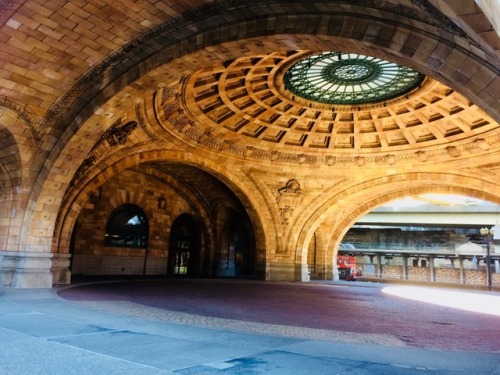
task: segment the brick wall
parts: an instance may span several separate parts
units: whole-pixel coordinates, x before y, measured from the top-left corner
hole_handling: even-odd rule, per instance
[[[169,243],[169,232],[172,224],[176,217],[183,213],[193,214],[194,210],[178,193],[168,187],[142,174],[131,171],[126,171],[111,179],[101,187],[100,192],[89,199],[78,217],[72,263],[72,271],[74,275],[82,274],[93,275],[97,274],[124,275],[143,274],[145,265],[145,249],[104,246],[104,240],[105,230],[108,218],[112,211],[122,204],[128,203],[135,204],[143,210],[148,220],[149,228],[149,236],[147,253],[146,274],[155,275],[166,274]],[[164,199],[166,203],[165,208],[159,208],[159,199]]]
[[[393,279],[402,279],[403,271],[403,270],[402,266],[388,265],[383,265],[382,268],[382,278]]]
[[[456,284],[460,284],[460,268],[439,267],[435,267],[435,282],[439,283]],[[464,284],[474,286],[487,286],[486,271],[484,267],[477,270],[469,269],[464,269]],[[413,267],[409,266],[407,272],[407,281],[431,282],[431,271],[430,267]],[[403,267],[395,265],[382,265],[382,274],[380,279],[393,280],[403,280]],[[367,278],[378,278],[378,265],[370,265],[369,271],[373,269],[373,272],[367,272],[366,265],[363,265],[363,276]],[[494,287],[500,285],[500,273],[492,273],[492,284]]]
[[[460,283],[460,269],[454,268],[436,268],[435,271],[435,280],[436,282],[445,283],[456,283],[456,284]]]
[[[430,281],[430,268],[424,267],[408,267],[408,280],[417,281]]]
[[[486,277],[486,269],[483,271],[469,270],[465,270],[465,283],[469,285],[485,285],[487,284]]]

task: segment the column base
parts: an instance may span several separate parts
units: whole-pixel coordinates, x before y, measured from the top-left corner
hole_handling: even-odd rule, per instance
[[[310,281],[310,277],[308,267],[307,265],[300,265],[285,263],[268,263],[266,269],[266,280],[271,281],[299,281],[306,282]]]
[[[51,275],[52,273],[52,285],[65,285],[71,283],[71,272],[69,271],[70,263],[70,258],[71,258],[70,254],[53,253],[52,256]]]
[[[4,287],[25,288],[48,288],[52,287],[51,259],[53,255],[52,253],[38,253],[24,252],[0,251],[0,285]]]

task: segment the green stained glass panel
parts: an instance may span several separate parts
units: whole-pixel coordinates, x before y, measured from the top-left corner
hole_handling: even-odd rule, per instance
[[[333,52],[328,52],[310,56],[294,64],[284,75],[285,88],[294,94],[308,100],[331,104],[362,104],[375,103],[401,96],[413,90],[421,84],[425,76],[409,68],[373,57],[349,53]]]

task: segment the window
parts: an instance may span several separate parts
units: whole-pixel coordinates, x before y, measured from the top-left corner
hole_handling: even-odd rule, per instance
[[[146,217],[143,211],[137,206],[129,204],[125,204],[115,209],[110,216],[107,224],[105,236],[105,245],[110,246],[127,247],[146,248],[148,236],[148,226]]]

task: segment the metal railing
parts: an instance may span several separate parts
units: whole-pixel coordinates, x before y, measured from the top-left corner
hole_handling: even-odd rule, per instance
[[[384,251],[399,252],[397,251],[406,252],[412,252],[416,251],[427,252],[443,252],[456,253],[456,243],[442,244],[437,243],[433,244],[426,243],[428,244],[410,243],[406,244],[398,243],[371,243],[353,242],[349,242],[349,244],[353,245],[355,249],[346,249],[340,248],[340,251],[344,253],[364,251]]]

